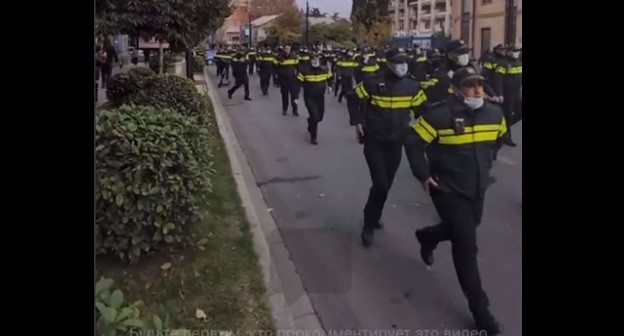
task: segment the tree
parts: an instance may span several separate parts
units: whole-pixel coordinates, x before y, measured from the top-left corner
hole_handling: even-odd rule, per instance
[[[302,17],[301,13],[293,1],[291,6],[283,8],[279,17],[275,19],[274,23],[267,28],[267,37],[270,38],[276,39],[281,43],[294,43],[302,36]]]
[[[192,48],[217,29],[223,22],[224,18],[230,14],[229,0],[96,0],[96,29],[103,33],[122,33],[147,39],[156,38],[160,43],[160,71],[162,72],[163,55],[162,48],[162,43],[169,42],[173,48],[182,50]]]
[[[379,47],[380,43],[389,39],[391,30],[391,20],[388,14],[388,8],[389,0],[353,0],[351,16],[353,27],[357,35],[362,37],[369,46]]]
[[[324,43],[343,46],[347,45],[349,46],[353,43],[351,42],[355,37],[351,24],[346,20],[342,19],[330,24],[323,23],[314,25],[311,26],[309,32],[309,41],[313,44]]]
[[[308,12],[309,17],[317,18],[326,17],[328,13],[320,13],[322,12],[318,9],[320,8],[310,8],[309,13]]]
[[[263,16],[268,15],[279,14],[283,12],[284,8],[296,7],[295,0],[251,0],[250,13],[252,19],[256,19]]]

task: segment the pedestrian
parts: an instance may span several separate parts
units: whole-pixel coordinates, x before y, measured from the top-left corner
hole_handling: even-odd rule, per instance
[[[302,66],[296,78],[302,83],[304,102],[309,115],[307,120],[308,124],[307,129],[310,134],[310,143],[317,146],[318,125],[323,119],[325,108],[325,93],[329,90],[330,94],[333,81],[333,75],[328,67],[321,64],[321,55],[318,53],[311,53],[309,65]]]
[[[232,99],[234,92],[242,86],[244,87],[244,91],[245,95],[244,100],[251,101],[249,89],[249,79],[247,71],[248,66],[246,58],[245,51],[239,50],[235,52],[231,62],[232,70],[233,75],[235,80],[235,85],[228,90],[228,98]]]
[[[268,95],[268,89],[270,85],[270,80],[273,75],[274,71],[274,63],[276,59],[269,47],[259,52],[258,60],[258,64],[260,81],[260,85],[263,95]]]
[[[118,55],[109,38],[104,38],[102,51],[100,49],[101,71],[102,88],[106,89],[108,81],[112,74],[113,63],[119,62]]]
[[[511,127],[522,118],[522,101],[521,97],[522,77],[522,63],[519,59],[521,48],[519,47],[511,46],[506,49],[506,56],[498,62],[493,73],[492,79],[494,90],[501,93],[503,97],[502,104],[508,128],[507,136],[504,141],[504,144],[513,147],[517,147],[512,138]]]
[[[388,71],[367,78],[356,86],[354,93],[356,97],[347,101],[356,100],[356,104],[348,104],[350,119],[350,124],[356,128],[356,134],[359,142],[364,144],[363,150],[370,173],[372,184],[364,210],[364,223],[361,234],[362,243],[366,248],[372,244],[375,229],[381,228],[380,220],[385,202],[401,160],[404,142],[409,130],[410,114],[420,115],[426,99],[425,93],[419,88],[418,82],[407,76],[408,70],[408,58],[406,53],[397,49],[392,49],[386,55]]]
[[[488,298],[482,287],[477,260],[477,246],[476,229],[481,220],[484,204],[484,196],[491,181],[489,173],[495,151],[500,147],[502,139],[507,131],[506,122],[500,107],[484,101],[484,78],[471,67],[464,67],[454,74],[452,84],[455,89],[454,94],[438,104],[422,115],[412,126],[413,130],[406,141],[406,153],[413,174],[422,184],[426,193],[430,196],[441,219],[440,224],[416,230],[416,237],[420,245],[420,252],[423,262],[430,267],[433,263],[433,253],[439,242],[450,240],[452,247],[452,256],[458,279],[476,323],[478,329],[486,331],[488,336],[500,333],[500,327],[490,312]]]
[[[298,66],[299,60],[297,55],[292,52],[290,45],[285,45],[282,52],[276,58],[276,72],[278,77],[282,99],[282,114],[286,117],[289,104],[289,99],[292,106],[292,112],[294,116],[299,116],[298,109],[299,83],[297,79]]]

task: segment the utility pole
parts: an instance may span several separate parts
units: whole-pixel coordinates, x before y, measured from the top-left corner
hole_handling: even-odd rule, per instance
[[[251,0],[248,0],[248,27],[249,35],[248,48],[250,49],[252,45],[252,28],[251,9]]]
[[[308,42],[309,30],[309,5],[307,0],[306,1],[306,15],[305,17],[306,21],[305,40],[305,44],[307,48],[309,46]]]

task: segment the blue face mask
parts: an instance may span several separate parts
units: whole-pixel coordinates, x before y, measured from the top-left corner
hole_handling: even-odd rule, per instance
[[[473,111],[478,109],[483,106],[484,102],[484,98],[482,97],[473,97],[469,98],[464,98],[464,104],[469,107]]]

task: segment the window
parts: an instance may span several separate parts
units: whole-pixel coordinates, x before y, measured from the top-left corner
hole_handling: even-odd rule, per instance
[[[426,29],[431,29],[431,22],[430,20],[426,20],[424,23],[425,30]]]
[[[403,31],[404,29],[404,22],[405,21],[401,20],[399,22],[399,30]]]
[[[492,0],[482,0],[482,4],[488,4],[492,3]]]
[[[491,46],[491,29],[489,28],[482,28],[481,31],[481,56],[483,56],[490,50]]]
[[[471,17],[470,13],[464,13],[463,15],[462,13],[461,32],[461,40],[462,40],[466,43],[472,44],[472,41],[470,41],[470,22]]]

